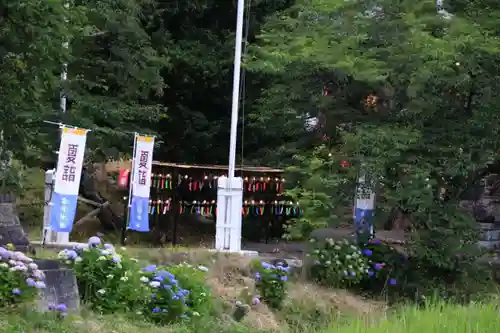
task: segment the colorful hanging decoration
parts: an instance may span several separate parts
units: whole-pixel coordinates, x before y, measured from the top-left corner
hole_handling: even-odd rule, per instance
[[[180,175],[177,185],[170,174],[158,174],[156,173],[152,175],[151,187],[157,190],[171,190],[175,188],[180,188],[191,193],[203,192],[217,189],[218,178],[225,175],[216,174],[210,175],[204,175],[198,179],[186,174],[187,175]],[[282,194],[284,191],[285,178],[272,177],[266,176],[268,177],[244,177],[244,191],[254,193],[265,193]]]
[[[149,200],[149,214],[152,215],[164,215],[171,211],[171,203],[172,199],[170,198],[169,198],[164,200],[160,199],[153,200]]]
[[[248,192],[257,193],[271,193],[280,194],[284,192],[284,188],[285,178],[257,177],[244,177],[244,191]]]
[[[151,181],[151,187],[155,189],[164,190],[171,190],[173,187],[171,174],[152,174]]]
[[[165,215],[172,212],[180,215],[191,214],[214,218],[217,214],[216,191],[219,177],[226,176],[222,173],[207,173],[196,176],[188,174],[181,174],[174,177],[169,172],[156,172],[151,175],[151,187],[153,191],[149,203],[149,215]],[[302,210],[298,204],[291,201],[279,200],[269,200],[269,194],[273,198],[279,199],[285,189],[285,178],[267,175],[259,177],[243,177],[244,195],[253,199],[245,200],[242,206],[242,215],[258,217],[266,216],[298,218],[302,215]],[[130,176],[124,171],[120,173],[119,178],[124,178]],[[347,167],[349,162],[343,161],[341,167]],[[172,198],[179,200],[174,207]]]
[[[258,216],[271,215],[278,216],[295,217],[299,217],[302,215],[302,211],[298,203],[294,203],[291,201],[276,201],[266,202],[261,200],[257,201],[253,200],[249,201],[245,200],[243,204],[242,211],[242,216]]]
[[[180,201],[180,215],[189,214],[193,214],[208,217],[214,217],[216,214],[216,200],[208,200],[198,201],[195,200],[191,201]]]

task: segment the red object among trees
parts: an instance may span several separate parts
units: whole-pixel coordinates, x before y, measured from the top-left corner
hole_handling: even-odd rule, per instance
[[[342,168],[346,168],[350,166],[350,163],[349,162],[344,160],[344,161],[341,162],[341,166]]]
[[[126,188],[128,187],[128,183],[130,171],[129,169],[121,169],[119,172],[119,176],[117,180],[117,186],[121,188]]]

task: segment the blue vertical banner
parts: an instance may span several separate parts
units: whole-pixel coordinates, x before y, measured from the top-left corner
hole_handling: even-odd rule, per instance
[[[135,136],[133,161],[132,168],[131,195],[129,220],[128,229],[140,232],[149,232],[149,214],[148,210],[150,193],[152,170],[152,166],[154,145],[154,137],[146,136],[141,136],[136,134]]]
[[[55,184],[50,204],[51,208],[49,228],[56,232],[71,232],[76,212],[78,196],[86,142],[87,130],[75,128],[62,127],[62,132],[55,178]]]
[[[356,189],[353,212],[354,225],[359,241],[365,241],[374,236],[373,224],[375,201],[375,193],[374,184],[366,176],[366,174],[362,173],[358,181],[358,185]]]

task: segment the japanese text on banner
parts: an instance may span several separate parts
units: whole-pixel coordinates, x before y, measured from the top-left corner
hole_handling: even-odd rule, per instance
[[[57,232],[70,232],[72,228],[73,222],[75,216],[80,182],[83,163],[87,131],[83,129],[75,129],[64,127],[63,126],[59,151],[54,190],[51,201],[52,207],[50,219],[50,228]]]
[[[154,143],[154,138],[145,136],[136,136],[132,184],[132,193],[130,214],[129,229],[144,232],[149,232],[149,221],[148,208],[151,182],[152,166]]]

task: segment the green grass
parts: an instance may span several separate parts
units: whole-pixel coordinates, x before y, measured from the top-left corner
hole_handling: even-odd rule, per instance
[[[339,327],[334,325],[323,333],[363,333],[367,332],[374,333],[494,333],[499,332],[500,323],[499,308],[497,304],[491,303],[489,304],[471,304],[467,306],[449,305],[431,305],[424,309],[420,309],[413,307],[407,307],[396,313],[375,321],[359,320],[354,321],[345,326]]]
[[[499,304],[491,303],[489,304],[472,304],[467,306],[445,305],[434,305],[424,309],[418,309],[414,307],[407,307],[386,317],[364,318],[353,319],[342,323],[332,322],[328,329],[314,331],[313,329],[309,330],[305,326],[301,327],[300,333],[447,333],[498,333],[500,325]],[[66,318],[62,321],[48,318],[34,313],[23,313],[21,314],[0,315],[0,332],[11,333],[22,333],[27,332],[47,333],[51,332],[66,333],[163,333],[175,332],[184,333],[204,332],[208,331],[226,333],[254,333],[263,331],[226,320],[216,320],[212,318],[206,318],[196,325],[178,325],[161,328],[148,324],[137,319],[133,320],[119,315],[115,315],[111,317],[98,317],[89,313],[81,317]]]

